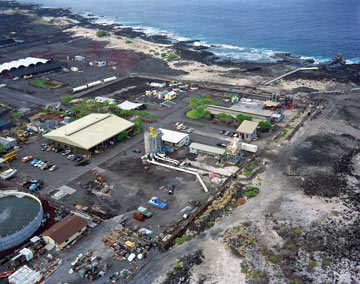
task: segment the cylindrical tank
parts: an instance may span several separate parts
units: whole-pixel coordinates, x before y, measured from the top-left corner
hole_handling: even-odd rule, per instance
[[[30,194],[16,191],[2,191],[0,194],[0,252],[18,245],[30,238],[37,230],[40,226],[43,218],[43,211],[41,201],[36,197]]]
[[[114,76],[112,77],[111,77],[103,79],[104,84],[105,83],[116,80],[118,78]]]

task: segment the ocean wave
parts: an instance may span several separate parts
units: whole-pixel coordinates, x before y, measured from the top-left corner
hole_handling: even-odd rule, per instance
[[[345,60],[347,64],[356,64],[360,63],[360,58],[351,58],[353,59],[349,59]]]

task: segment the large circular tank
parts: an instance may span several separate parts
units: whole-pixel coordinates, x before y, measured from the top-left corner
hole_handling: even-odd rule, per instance
[[[33,235],[39,227],[43,217],[43,209],[40,200],[33,195],[21,192],[11,191],[0,191],[0,251],[8,249],[22,243]]]

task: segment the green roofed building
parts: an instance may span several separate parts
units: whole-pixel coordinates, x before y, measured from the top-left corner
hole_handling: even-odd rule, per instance
[[[118,134],[124,131],[130,132],[135,124],[131,122],[111,114],[90,114],[82,118],[64,126],[54,130],[44,135],[49,140],[49,144],[64,149],[68,149],[72,151],[72,153],[90,156],[93,151],[107,148],[110,141],[115,141]]]

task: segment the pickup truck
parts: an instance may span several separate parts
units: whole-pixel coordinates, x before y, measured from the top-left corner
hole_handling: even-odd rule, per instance
[[[150,218],[152,216],[152,212],[146,208],[142,206],[138,207],[137,211],[141,214],[145,216]]]
[[[168,205],[164,202],[163,202],[158,198],[160,197],[152,197],[149,201],[148,203],[155,207],[162,209],[168,209]]]

